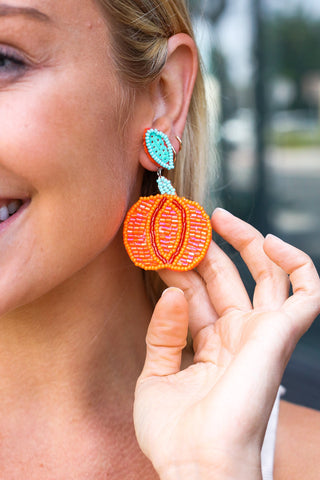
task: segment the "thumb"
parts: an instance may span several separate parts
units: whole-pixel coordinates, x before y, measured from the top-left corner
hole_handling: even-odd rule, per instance
[[[186,344],[186,340],[188,328],[188,304],[184,296],[183,291],[177,288],[167,288],[163,293],[155,308],[148,330],[146,340],[147,348],[145,364],[139,380],[152,376],[164,376],[180,372],[181,356],[182,351]]]

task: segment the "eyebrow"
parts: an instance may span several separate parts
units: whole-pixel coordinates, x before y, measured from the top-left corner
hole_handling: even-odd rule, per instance
[[[50,21],[50,19],[47,15],[40,11],[34,8],[28,7],[19,7],[11,6],[6,4],[0,3],[0,17],[12,16],[16,16],[20,15],[29,17],[37,20],[44,21]]]

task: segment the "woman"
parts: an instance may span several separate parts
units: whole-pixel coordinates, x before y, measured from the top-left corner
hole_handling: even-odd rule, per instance
[[[7,0],[0,4],[0,210],[1,364],[0,462],[2,479],[89,479],[261,478],[260,452],[266,426],[286,362],[297,341],[319,311],[319,279],[308,256],[273,237],[265,239],[251,227],[220,209],[213,214],[212,227],[241,253],[257,282],[253,307],[234,266],[213,242],[197,273],[160,271],[161,277],[171,288],[162,296],[154,311],[143,273],[130,262],[122,242],[122,223],[129,206],[147,189],[152,190],[153,177],[143,172],[155,170],[142,147],[143,130],[151,126],[167,133],[178,151],[178,136],[183,136],[183,149],[178,158],[174,182],[180,194],[195,197],[203,174],[203,91],[191,29],[184,1],[80,0]],[[181,351],[185,343],[188,320],[195,347],[195,363],[179,374]],[[147,358],[136,388],[135,425],[138,441],[149,460],[143,455],[136,440],[132,418],[132,407],[136,381],[145,361],[145,336],[152,315],[147,337]],[[147,278],[148,290],[156,291],[155,279]],[[288,274],[295,293],[288,301]],[[311,414],[312,422],[319,421],[317,413]]]

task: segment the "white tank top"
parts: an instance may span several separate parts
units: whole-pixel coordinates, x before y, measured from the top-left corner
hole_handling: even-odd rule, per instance
[[[277,396],[268,424],[263,445],[261,454],[262,468],[262,474],[263,480],[273,480],[274,457],[276,440],[276,436],[278,421],[280,401],[280,397],[285,393],[285,388],[280,385]]]

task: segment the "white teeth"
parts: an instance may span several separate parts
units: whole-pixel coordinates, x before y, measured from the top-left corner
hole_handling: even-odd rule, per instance
[[[15,201],[10,202],[7,207],[9,214],[10,215],[14,214],[19,208],[21,204],[22,203],[18,200],[13,200]]]
[[[0,208],[0,221],[4,221],[8,219],[9,217],[9,212],[7,207],[5,206],[4,206]]]
[[[0,208],[0,223],[6,221],[9,217],[13,215],[18,211],[21,206],[23,202],[21,200],[17,199],[18,200],[13,200],[7,205],[2,205]]]

